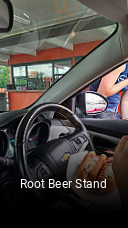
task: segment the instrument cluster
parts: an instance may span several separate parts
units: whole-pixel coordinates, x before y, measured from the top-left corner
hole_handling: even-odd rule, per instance
[[[47,123],[43,121],[39,122],[33,125],[30,129],[28,133],[27,146],[28,151],[34,148],[39,147],[47,141],[49,136],[49,127]]]
[[[39,121],[35,121],[28,131],[27,140],[27,146],[28,152],[31,150],[36,148],[40,146],[45,143],[48,139],[49,135],[49,124],[45,121],[41,119]],[[14,157],[15,143],[15,137],[17,128],[20,122],[20,119],[17,119],[17,120],[8,125],[5,129],[0,129],[0,156],[5,156],[9,158],[13,158]]]

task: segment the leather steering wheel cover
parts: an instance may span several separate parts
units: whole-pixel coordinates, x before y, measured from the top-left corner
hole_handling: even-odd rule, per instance
[[[82,130],[86,131],[86,135],[89,141],[90,142],[91,142],[90,137],[85,127],[81,121],[72,111],[67,108],[55,103],[46,103],[37,106],[28,111],[22,119],[17,129],[15,139],[15,156],[17,165],[18,165],[21,176],[29,180],[33,179],[32,178],[30,175],[28,168],[27,159],[27,133],[34,119],[41,113],[45,111],[55,111],[60,113],[66,117],[74,126],[76,129],[77,130]]]

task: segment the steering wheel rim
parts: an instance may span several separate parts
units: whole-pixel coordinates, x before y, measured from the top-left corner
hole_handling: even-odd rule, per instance
[[[17,129],[15,139],[15,156],[17,165],[18,165],[21,176],[25,178],[25,179],[32,180],[31,174],[30,173],[28,169],[27,158],[27,133],[34,119],[37,117],[43,112],[49,111],[58,112],[63,115],[74,125],[76,130],[74,131],[84,131],[89,142],[91,146],[92,150],[94,150],[93,143],[92,145],[91,139],[85,127],[81,121],[72,111],[65,107],[61,105],[54,103],[47,103],[36,106],[29,111],[28,111],[22,119]]]

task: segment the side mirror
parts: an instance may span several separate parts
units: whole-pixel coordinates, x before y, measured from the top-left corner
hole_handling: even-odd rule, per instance
[[[13,8],[11,3],[10,0],[0,0],[0,33],[8,32],[12,29],[13,23]]]
[[[99,114],[103,112],[107,109],[108,103],[107,99],[102,95],[96,92],[88,91],[85,94],[85,103],[86,111],[85,111],[87,115],[94,115]]]

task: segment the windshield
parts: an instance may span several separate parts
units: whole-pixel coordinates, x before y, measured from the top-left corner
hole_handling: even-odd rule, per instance
[[[116,27],[116,23],[107,19],[88,8],[77,0],[32,0],[12,0],[14,11],[14,25],[12,30],[7,33],[0,34],[0,111],[6,111],[20,109],[24,108],[30,105],[46,92],[48,88],[52,85],[74,66],[77,62],[91,51],[112,34]]]

